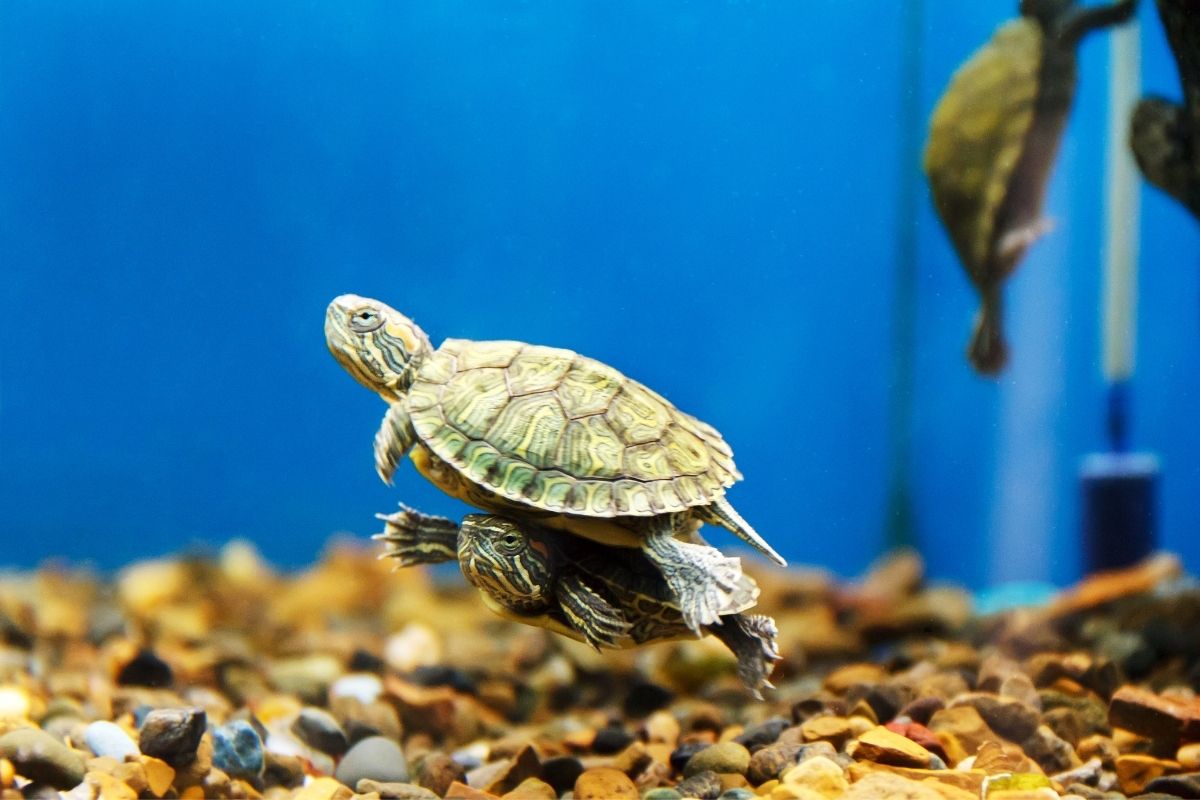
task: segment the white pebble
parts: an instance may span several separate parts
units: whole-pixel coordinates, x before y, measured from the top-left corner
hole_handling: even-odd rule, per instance
[[[387,640],[384,649],[384,659],[388,666],[401,673],[411,672],[418,667],[438,664],[442,658],[442,649],[440,640],[436,632],[427,626],[419,623],[410,623]]]
[[[346,697],[352,697],[365,705],[374,702],[383,692],[383,683],[379,677],[370,673],[353,673],[341,677],[332,684],[329,691],[331,698]]]

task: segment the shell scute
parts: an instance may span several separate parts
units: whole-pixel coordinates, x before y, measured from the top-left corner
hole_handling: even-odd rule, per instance
[[[593,415],[569,421],[558,444],[555,459],[557,466],[577,478],[615,478],[622,474],[624,449],[620,440],[607,424],[602,415]]]
[[[551,470],[539,471],[536,478],[526,489],[525,494],[527,501],[541,508],[556,511],[562,511],[566,509],[568,496],[578,481],[563,473]]]
[[[706,441],[691,431],[681,426],[672,426],[663,438],[668,460],[677,475],[701,475],[712,467],[712,459]]]
[[[567,415],[572,418],[576,418],[604,412],[627,380],[616,370],[593,360],[578,355],[557,388],[558,397]]]
[[[638,480],[649,481],[673,475],[673,471],[668,459],[667,449],[657,441],[644,444],[631,446],[625,449],[623,461],[625,474]]]
[[[665,405],[660,399],[636,383],[628,381],[614,398],[605,415],[606,419],[625,444],[630,445],[657,442],[662,436],[671,420],[670,407]]]
[[[482,368],[507,368],[526,345],[519,342],[507,341],[446,340],[441,349],[456,353],[456,367],[459,372]]]
[[[548,391],[557,388],[573,364],[576,355],[571,351],[556,348],[528,346],[506,367],[509,389],[513,396],[520,396]]]
[[[521,459],[538,468],[549,469],[559,466],[556,459],[557,449],[568,423],[560,405],[553,394],[545,392],[511,399],[487,431],[484,438],[502,454]]]
[[[510,402],[503,369],[491,367],[470,370],[456,374],[445,386],[441,396],[441,405],[444,416],[472,438],[483,439]]]

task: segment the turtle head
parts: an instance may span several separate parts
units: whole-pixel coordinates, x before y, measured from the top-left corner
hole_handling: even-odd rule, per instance
[[[1049,30],[1061,20],[1076,4],[1075,0],[1020,0],[1019,12],[1023,16],[1036,20],[1044,30]]]
[[[380,301],[349,294],[336,297],[327,308],[325,326],[327,346],[337,361],[360,383],[390,401],[396,400],[406,392],[421,361],[433,351],[428,338],[414,322]]]
[[[501,516],[475,514],[464,517],[458,536],[458,558],[461,570],[468,581],[503,605],[520,613],[536,613],[547,610],[553,595],[554,562],[553,551],[540,532],[522,527],[512,520]]]

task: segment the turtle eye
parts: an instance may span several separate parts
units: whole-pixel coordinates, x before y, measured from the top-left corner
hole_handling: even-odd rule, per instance
[[[382,315],[374,309],[370,308],[363,308],[354,312],[350,318],[350,326],[353,331],[359,333],[368,333],[378,329],[382,325],[384,320]]]
[[[503,534],[499,540],[499,545],[500,549],[507,553],[514,553],[520,550],[523,544],[522,538],[515,532],[510,531]]]

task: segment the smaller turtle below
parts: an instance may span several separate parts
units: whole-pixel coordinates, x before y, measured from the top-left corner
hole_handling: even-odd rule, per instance
[[[1176,61],[1183,89],[1183,105],[1177,105],[1161,98],[1149,97],[1142,99],[1135,108],[1131,125],[1130,144],[1139,167],[1148,181],[1181,202],[1196,217],[1200,220],[1200,17],[1194,0],[1158,0],[1157,8]]]
[[[442,517],[426,515],[404,506],[397,513],[376,516],[387,524],[384,532],[376,536],[390,546],[384,556],[396,558],[401,566],[457,560],[465,578],[479,590],[485,604],[501,617],[544,628],[583,641],[597,648],[621,649],[654,642],[694,637],[668,585],[649,559],[637,552],[604,546],[579,537],[562,537],[528,522],[495,515],[468,514],[460,525]],[[775,623],[770,617],[740,613],[756,604],[759,589],[750,577],[742,575],[736,612],[722,615],[717,623],[702,629],[722,641],[736,656],[738,677],[759,698],[761,688],[773,688],[767,679],[778,656]]]
[[[1029,246],[1052,228],[1042,214],[1045,191],[1071,107],[1077,83],[1077,46],[1086,33],[1129,20],[1135,10],[1136,0],[1120,0],[1104,5],[1081,6],[1074,0],[1020,0],[1020,18],[1002,25],[990,40],[958,69],[934,110],[924,154],[924,165],[936,210],[982,302],[968,350],[969,361],[982,374],[998,374],[1008,359],[1002,328],[1001,287],[1020,262]]]

